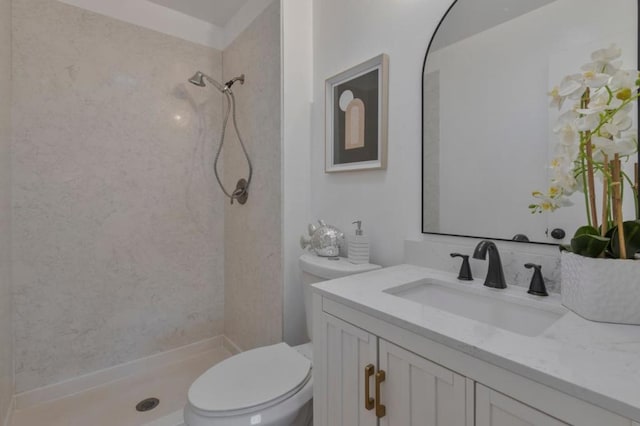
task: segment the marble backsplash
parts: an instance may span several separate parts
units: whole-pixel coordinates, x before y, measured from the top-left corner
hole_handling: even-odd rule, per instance
[[[529,263],[542,265],[542,272],[548,291],[560,293],[560,254],[557,246],[538,244],[529,244],[504,241],[495,241],[499,251],[507,284],[520,286],[528,288],[533,271],[524,268],[524,264]],[[462,259],[450,257],[450,253],[458,253],[470,255],[470,264],[474,278],[484,279],[487,272],[488,261],[473,259],[472,255],[475,248],[480,239],[431,235],[425,235],[422,241],[409,240],[405,241],[405,263],[434,268],[458,274]]]

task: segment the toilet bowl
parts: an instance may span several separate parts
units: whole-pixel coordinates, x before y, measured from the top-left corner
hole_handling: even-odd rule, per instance
[[[312,380],[311,375],[311,360],[295,349],[283,342],[272,346],[262,347],[241,353],[226,360],[211,368],[196,380],[189,389],[187,406],[185,408],[185,423],[189,426],[234,426],[259,425],[263,426],[282,425],[308,426],[310,422],[304,422],[305,418],[311,419]],[[306,409],[308,416],[303,415]]]
[[[198,378],[191,386],[188,393],[188,402],[184,410],[184,418],[187,426],[310,426],[312,422],[312,343],[294,347],[282,343],[246,351],[231,357],[214,366]],[[311,339],[311,285],[318,282],[363,272],[379,269],[378,265],[367,264],[355,265],[342,258],[332,260],[309,254],[300,257],[299,263],[302,271],[308,334]]]

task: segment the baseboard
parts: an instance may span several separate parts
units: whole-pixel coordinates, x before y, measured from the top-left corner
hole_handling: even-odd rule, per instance
[[[243,352],[242,348],[241,348],[234,342],[226,336],[223,336],[223,346],[233,355]]]
[[[23,409],[46,402],[73,395],[83,391],[128,377],[134,373],[139,374],[149,370],[180,361],[208,350],[223,347],[233,353],[232,347],[238,347],[223,336],[217,336],[178,348],[139,359],[70,379],[62,382],[17,394],[14,399],[15,409]]]

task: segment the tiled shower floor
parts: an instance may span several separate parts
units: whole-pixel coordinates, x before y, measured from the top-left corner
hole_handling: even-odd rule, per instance
[[[166,365],[159,369],[132,376],[64,398],[16,411],[13,417],[12,426],[140,426],[180,410],[184,407],[189,386],[200,375],[215,364],[229,357],[231,353],[221,346],[173,364]],[[151,411],[140,413],[135,410],[135,404],[148,397],[160,398],[160,405]]]

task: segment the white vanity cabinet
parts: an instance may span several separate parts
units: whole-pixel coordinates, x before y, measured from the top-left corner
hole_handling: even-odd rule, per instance
[[[321,337],[314,331],[316,342],[323,342],[321,352],[314,353],[314,359],[323,360],[314,367],[314,393],[315,425],[338,426],[467,426],[467,381],[464,377],[414,354],[331,315],[324,313],[320,316],[322,327]]]
[[[354,308],[314,293],[313,299],[314,309],[314,426],[321,426],[608,426],[640,426],[634,421],[524,377],[422,336],[388,321],[364,313]]]
[[[540,411],[534,409],[528,406],[480,384],[477,384],[475,389],[476,407],[476,426],[565,426],[568,425]]]
[[[323,355],[324,366],[320,367],[314,363],[314,389],[314,397],[316,392],[323,395],[317,399],[322,402],[322,410],[318,404],[314,404],[314,425],[351,426],[372,426],[377,425],[377,418],[374,410],[367,409],[364,404],[366,395],[365,378],[370,383],[369,394],[374,389],[370,386],[373,379],[377,347],[377,339],[374,335],[324,313],[322,317],[323,332],[320,340],[324,342]],[[313,331],[315,338],[319,338],[317,331]],[[318,370],[322,371],[322,377],[317,374]],[[318,357],[316,352],[313,357]]]
[[[385,416],[380,418],[380,426],[467,426],[466,418],[467,394],[466,389],[467,381],[464,377],[401,348],[383,339],[379,339],[378,360],[379,372],[385,372],[385,380],[382,384],[381,393],[379,397],[386,408]]]

